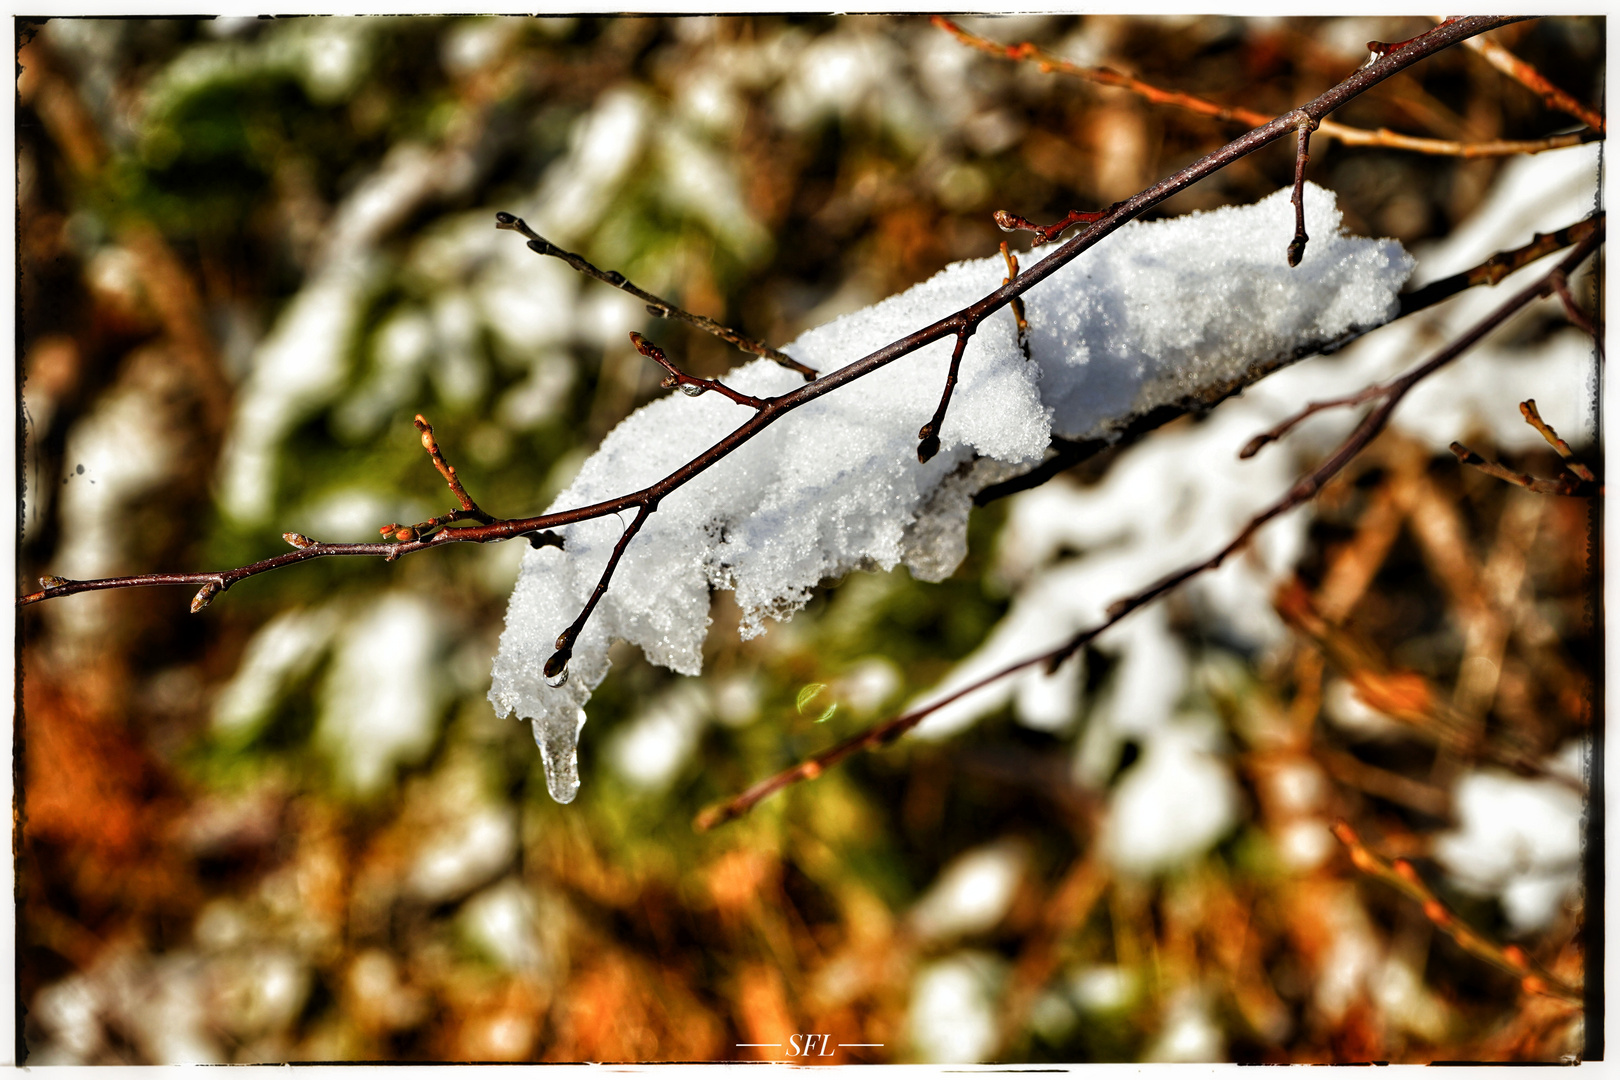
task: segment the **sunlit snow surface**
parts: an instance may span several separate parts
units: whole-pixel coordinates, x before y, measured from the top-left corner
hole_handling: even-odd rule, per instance
[[[1153,406],[1234,378],[1252,366],[1386,319],[1413,264],[1396,242],[1343,236],[1332,193],[1310,185],[1305,198],[1310,245],[1300,267],[1289,269],[1284,255],[1294,227],[1286,189],[1255,205],[1124,227],[1032,290],[1026,296],[1033,358],[1027,361],[1017,346],[1011,313],[1000,311],[981,326],[968,347],[937,457],[917,463],[917,431],[935,411],[952,345],[940,341],[795,411],[666,499],[628,548],[609,589],[574,648],[565,685],[548,687],[541,668],[595,586],[628,518],[609,517],[564,528],[567,548],[527,551],[495,663],[490,697],[498,712],[532,718],[554,798],[566,802],[578,791],[575,746],[584,704],[606,673],[608,645],[618,637],[640,646],[650,660],[686,674],[698,673],[712,587],[735,590],[746,637],[803,606],[817,583],[859,568],[907,566],[929,581],[946,577],[964,554],[968,500],[942,482],[976,456],[1011,465],[1038,461],[1052,436],[1104,436]],[[625,494],[665,477],[749,418],[748,409],[712,393],[694,400],[678,394],[650,403],[618,426],[549,509],[557,512]],[[784,350],[826,373],[976,301],[1002,283],[1006,266],[994,258],[954,265],[908,292],[810,331]],[[727,384],[757,397],[802,386],[798,377],[767,361],[754,361],[726,375]]]

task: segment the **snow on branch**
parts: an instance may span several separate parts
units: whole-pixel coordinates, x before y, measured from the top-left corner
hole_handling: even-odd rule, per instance
[[[825,396],[805,406],[801,417],[761,432],[629,527],[640,534],[626,552],[626,529],[610,518],[579,522],[563,530],[568,552],[528,551],[510,607],[490,695],[498,710],[532,718],[557,798],[572,797],[574,744],[585,700],[608,671],[608,647],[615,638],[638,644],[652,661],[687,674],[698,673],[712,587],[735,591],[748,637],[805,604],[816,584],[860,568],[904,565],[925,581],[948,577],[965,553],[967,513],[976,490],[1040,460],[1052,436],[1107,439],[1147,412],[1176,401],[1391,318],[1413,263],[1395,242],[1346,236],[1331,192],[1308,184],[1305,203],[1312,243],[1296,269],[1288,266],[1290,188],[1255,204],[1121,228],[1023,295],[1031,360],[1025,360],[1013,319],[989,320],[864,377],[859,391]],[[651,483],[725,437],[737,420],[730,402],[674,396],[648,404],[613,431],[552,508],[582,506]],[[837,377],[850,356],[862,356],[991,292],[1008,270],[1000,255],[951,267],[906,293],[807,333],[784,351]],[[730,373],[725,384],[763,399],[788,391],[793,376],[758,360]],[[570,626],[568,683],[549,686],[545,671],[560,629]],[[604,561],[615,570],[615,588],[601,598],[597,579]],[[571,620],[586,603],[595,607],[591,622],[575,634]]]

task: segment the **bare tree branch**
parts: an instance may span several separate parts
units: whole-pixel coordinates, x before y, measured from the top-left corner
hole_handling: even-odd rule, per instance
[[[1106,67],[1088,67],[1072,63],[1028,42],[1007,46],[973,34],[941,15],[931,16],[934,25],[952,34],[961,42],[980,51],[1006,59],[1033,62],[1044,72],[1058,72],[1103,85],[1126,89],[1157,105],[1173,106],[1221,120],[1258,125],[1269,119],[1262,114],[1239,106],[1223,106],[1185,93],[1162,90],[1138,79]],[[1493,140],[1469,143],[1411,136],[1385,129],[1371,130],[1325,121],[1320,126],[1321,134],[1351,146],[1372,146],[1404,150],[1431,155],[1471,158],[1532,154],[1603,139],[1602,123],[1586,131],[1534,140]],[[1384,47],[1379,59],[1409,42]]]

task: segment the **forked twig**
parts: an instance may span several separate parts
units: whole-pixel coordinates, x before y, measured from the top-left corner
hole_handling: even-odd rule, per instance
[[[504,211],[496,213],[496,228],[517,232],[526,238],[528,247],[539,254],[555,257],[565,262],[579,272],[617,288],[643,301],[649,313],[656,317],[677,319],[730,343],[741,350],[773,361],[800,374],[809,382],[818,376],[816,370],[763,343],[747,337],[709,318],[689,312],[666,300],[640,288],[617,271],[603,271],[578,254],[562,249],[539,235],[521,218]]]
[[[1245,545],[1266,523],[1312,498],[1383,430],[1394,410],[1413,386],[1462,354],[1549,288],[1550,273],[1516,294],[1436,354],[1387,385],[1381,401],[1331,454],[1312,470],[1297,480],[1282,497],[1251,518],[1230,542],[1209,558],[1183,567],[1147,587],[1108,606],[1104,621],[1076,634],[1060,646],[1006,666],[923,707],[882,722],[813,757],[756,784],[731,799],[702,811],[693,825],[703,831],[743,815],[764,798],[795,783],[817,777],[827,769],[859,751],[891,743],[939,709],[975,691],[1024,670],[1043,665],[1050,674],[1111,626],[1197,575],[1216,568]],[[1600,228],[1581,242],[1551,273],[1571,271],[1595,250],[1603,235]]]
[[[933,15],[932,23],[972,48],[1008,60],[1034,62],[1042,72],[1058,72],[1103,85],[1125,89],[1157,105],[1177,107],[1220,120],[1255,125],[1266,123],[1271,117],[1239,106],[1223,106],[1188,94],[1164,90],[1109,68],[1077,65],[1028,42],[1006,46],[971,33],[944,16]],[[1603,138],[1601,128],[1533,140],[1493,140],[1469,143],[1404,135],[1387,129],[1369,130],[1323,120],[1319,133],[1351,146],[1373,146],[1399,149],[1432,155],[1471,158],[1527,154],[1576,145]],[[1388,47],[1378,60],[1396,49]]]
[[[393,523],[379,529],[380,533],[400,541],[412,541],[426,536],[439,527],[460,520],[474,520],[482,524],[489,524],[495,519],[479,508],[467,494],[458,477],[455,469],[446,462],[437,444],[432,426],[418,413],[413,422],[419,432],[423,447],[429,452],[432,462],[460,503],[460,508],[411,527]],[[297,534],[284,534],[284,538],[297,547],[307,547],[311,542]],[[301,543],[294,541],[295,535]]]
[[[1537,430],[1560,456],[1569,470],[1582,479],[1595,482],[1596,478],[1590,469],[1576,459],[1570,447],[1542,418],[1533,399],[1528,399],[1520,404],[1520,410],[1527,423]]]
[[[652,343],[638,333],[631,331],[629,336],[638,351],[664,368],[667,373],[661,384],[665,388],[678,388],[685,396],[696,397],[710,390],[718,392],[731,400],[758,410],[764,409],[769,402],[736,391],[715,379],[698,378],[686,374],[672,364],[662,349]]]
[[[1560,456],[1564,471],[1557,479],[1547,480],[1508,469],[1497,462],[1489,461],[1459,442],[1452,442],[1449,447],[1461,463],[1477,468],[1486,474],[1539,494],[1583,497],[1603,494],[1604,489],[1590,469],[1575,458],[1569,446],[1541,417],[1532,398],[1520,403],[1520,410],[1527,423],[1537,430]]]
[[[1464,922],[1442,902],[1426,884],[1411,863],[1404,859],[1387,862],[1367,848],[1350,825],[1341,818],[1332,828],[1334,835],[1347,849],[1352,863],[1358,870],[1390,885],[1419,904],[1430,922],[1450,937],[1464,950],[1514,975],[1524,993],[1545,995],[1578,1007],[1585,1005],[1582,992],[1567,985],[1536,963],[1517,945],[1502,946],[1490,940]]]

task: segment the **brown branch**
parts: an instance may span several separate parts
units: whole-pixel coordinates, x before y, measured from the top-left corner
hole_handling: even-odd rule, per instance
[[[1102,219],[982,299],[791,392],[773,398],[737,428],[691,460],[644,489],[571,510],[519,519],[501,519],[451,530],[440,529],[431,536],[374,544],[307,544],[296,551],[228,571],[194,574],[150,574],[60,583],[17,599],[20,606],[79,592],[160,584],[204,584],[196,602],[203,604],[235,582],[295,562],[330,555],[373,555],[392,561],[402,555],[451,542],[493,542],[523,535],[536,544],[559,541],[541,532],[638,507],[638,523],[654,510],[662,498],[712,467],[789,412],[947,336],[957,336],[959,348],[985,319],[1059,270],[1088,249],[1165,199],[1297,129],[1302,117],[1316,121],[1403,69],[1472,35],[1520,20],[1514,16],[1473,16],[1435,28],[1389,56],[1373,61],[1297,110],[1254,129],[1108,210]],[[522,233],[535,251],[552,254],[637,295],[647,297],[616,273],[605,274],[578,257],[553,248],[519,219],[503,212],[497,216],[497,227]],[[575,626],[582,625],[608,582],[606,576]],[[1401,395],[1394,393],[1374,416],[1385,416]],[[1156,586],[1148,600],[1178,583],[1179,579]]]
[[[1014,297],[1009,305],[1015,320],[1017,343],[1026,361],[1032,358],[1029,336],[1029,329],[1022,297]],[[1000,252],[1008,266],[1008,275],[1004,278],[1003,285],[1008,284],[1019,274],[1019,263],[1017,257],[1009,248],[1004,240],[1000,245]]]
[[[1177,107],[1223,121],[1260,125],[1271,119],[1263,114],[1238,106],[1224,106],[1184,93],[1165,90],[1106,67],[1088,67],[1072,63],[1027,41],[1017,45],[1003,45],[971,33],[944,16],[934,15],[931,21],[966,45],[999,58],[1033,62],[1045,73],[1058,72],[1099,84],[1128,90],[1156,105]],[[1494,140],[1470,143],[1411,136],[1384,129],[1370,130],[1323,120],[1319,132],[1348,146],[1375,146],[1441,156],[1455,156],[1467,158],[1507,156],[1537,153],[1603,139],[1601,128],[1533,140]],[[1391,49],[1377,59],[1382,60],[1397,50]]]
[[[1583,240],[1604,222],[1605,214],[1600,211],[1578,222],[1550,233],[1537,233],[1529,243],[1519,248],[1498,253],[1471,269],[1433,282],[1420,289],[1401,295],[1399,317],[1424,309],[1467,289],[1482,284],[1495,285],[1508,275],[1539,259]]]
[[[1517,945],[1502,946],[1490,940],[1464,922],[1442,902],[1426,884],[1411,863],[1404,859],[1387,862],[1367,848],[1350,825],[1341,819],[1332,827],[1333,834],[1347,849],[1352,863],[1359,870],[1393,887],[1420,905],[1426,918],[1467,952],[1514,975],[1524,993],[1545,995],[1578,1007],[1585,1003],[1582,993],[1559,980],[1534,961]]]
[[[919,430],[918,437],[920,441],[917,455],[919,463],[927,463],[940,449],[939,434],[957,381],[960,363],[971,331],[964,331],[958,334],[941,399],[932,419]]]
[[[1550,108],[1575,118],[1597,133],[1605,133],[1605,121],[1601,113],[1583,104],[1568,93],[1551,83],[1535,68],[1489,38],[1482,35],[1468,40],[1466,44],[1494,67],[1538,95]]]
[[[665,388],[678,388],[685,396],[696,397],[710,390],[716,391],[733,401],[760,410],[765,408],[769,402],[733,390],[717,380],[693,377],[681,371],[670,362],[663,350],[633,330],[628,336],[641,354],[655,361],[666,370],[667,374],[660,384]]]
[[[640,288],[617,271],[603,271],[581,256],[556,246],[535,232],[523,219],[504,211],[496,213],[496,228],[518,232],[527,239],[529,248],[539,254],[555,257],[565,262],[579,272],[635,296],[646,304],[648,313],[656,317],[677,319],[725,341],[744,351],[773,361],[802,375],[807,382],[817,377],[816,370],[761,342],[747,337],[709,318],[689,312],[666,300]]]
[[[1387,385],[1382,401],[1366,415],[1354,431],[1314,469],[1297,480],[1281,498],[1252,517],[1230,542],[1209,558],[1183,567],[1145,588],[1108,606],[1104,621],[1078,633],[1057,648],[1017,661],[925,706],[880,723],[815,756],[758,783],[729,800],[702,811],[693,825],[703,831],[745,814],[762,799],[799,781],[812,779],[856,752],[891,743],[937,710],[973,692],[1023,670],[1042,665],[1049,674],[1117,622],[1203,572],[1218,568],[1227,558],[1239,550],[1269,521],[1311,499],[1383,430],[1396,407],[1414,385],[1459,356],[1524,307],[1550,290],[1550,273],[1506,301],[1437,354]],[[1551,273],[1571,270],[1594,251],[1602,236],[1601,229],[1582,242]]]

